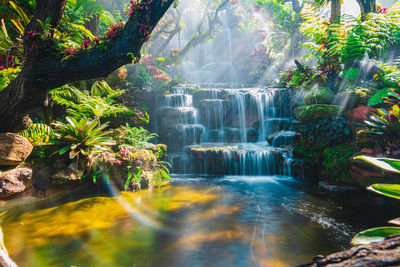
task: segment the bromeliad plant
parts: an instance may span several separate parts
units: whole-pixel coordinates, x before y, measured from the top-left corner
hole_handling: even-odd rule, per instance
[[[368,121],[365,122],[369,125],[369,128],[364,131],[371,134],[377,135],[382,142],[385,147],[394,151],[399,151],[400,129],[400,109],[398,105],[393,105],[390,110],[381,109],[377,109],[376,112],[371,112],[371,115]]]
[[[392,235],[400,235],[400,227],[386,226],[388,227],[379,227],[366,230],[359,233],[352,239],[351,243],[355,245],[368,244],[374,242],[379,242]],[[396,159],[386,158],[378,158],[366,156],[359,156],[354,158],[363,160],[380,168],[387,171],[398,173],[400,173],[400,160]],[[374,192],[391,198],[400,199],[400,184],[374,184],[367,188]],[[388,222],[395,225],[400,225],[400,218],[392,220]]]
[[[76,157],[79,161],[79,155],[87,157],[94,153],[99,153],[110,150],[112,146],[116,144],[110,135],[113,131],[103,131],[108,127],[108,123],[100,124],[98,120],[88,120],[84,118],[80,119],[79,121],[70,117],[66,117],[67,123],[58,122],[53,124],[54,126],[55,144],[62,146],[55,153],[62,155],[69,152],[69,157],[72,159]]]

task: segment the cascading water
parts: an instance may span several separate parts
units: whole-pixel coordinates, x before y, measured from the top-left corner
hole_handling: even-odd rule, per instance
[[[282,88],[227,88],[207,85],[203,88],[191,85],[174,88],[171,93],[165,96],[165,106],[160,108],[157,112],[157,117],[160,141],[167,144],[169,148],[169,160],[173,167],[173,172],[187,174],[192,173],[218,175],[291,175],[290,165],[294,162],[291,155],[291,145],[295,135],[291,110],[291,90]]]

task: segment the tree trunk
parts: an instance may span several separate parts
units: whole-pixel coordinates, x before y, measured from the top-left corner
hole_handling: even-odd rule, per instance
[[[340,18],[341,14],[341,0],[331,0],[331,23],[339,22],[337,20]]]
[[[40,35],[43,31],[39,22],[50,18],[50,25],[55,29],[61,19],[67,0],[37,0],[36,10],[33,18],[25,29],[24,44],[24,65],[18,77],[0,93],[0,132],[17,132],[27,127],[27,116],[32,110],[42,107],[48,91],[70,82],[106,77],[119,67],[140,59],[140,49],[158,22],[175,0],[144,0],[140,2],[138,11],[133,13],[122,30],[114,36],[106,50],[96,47],[81,50],[72,56],[63,60],[49,52],[40,48],[46,43],[39,38],[29,38],[26,33],[33,30]]]
[[[310,263],[298,266],[299,267],[337,267],[341,266],[364,267],[393,266],[400,266],[400,235],[395,235],[397,236],[390,237],[381,242],[372,243],[368,245],[361,245],[355,246],[345,251],[332,254],[326,257],[322,256],[318,256]]]
[[[362,17],[369,13],[376,13],[377,9],[376,4],[376,0],[357,0],[358,4],[360,5],[361,13]]]

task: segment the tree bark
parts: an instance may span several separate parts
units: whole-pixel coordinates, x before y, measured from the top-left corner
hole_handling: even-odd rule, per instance
[[[39,33],[44,32],[39,22],[50,18],[50,24],[54,29],[59,25],[67,0],[37,0],[36,10],[33,18],[25,30],[24,43],[25,59],[23,68],[18,77],[0,93],[0,132],[10,131],[15,132],[26,128],[26,124],[22,123],[32,109],[43,107],[43,102],[48,91],[70,82],[105,77],[121,66],[132,62],[132,54],[137,62],[140,58],[140,49],[155,26],[175,0],[144,0],[140,3],[146,7],[131,15],[121,32],[113,38],[106,50],[96,47],[81,50],[72,56],[63,60],[47,51],[40,49],[43,41],[27,37],[27,32],[32,31]]]
[[[345,251],[332,254],[326,257],[322,256],[318,256],[310,263],[298,266],[299,267],[337,267],[341,266],[364,267],[393,266],[400,266],[400,235],[395,235],[397,236],[390,237],[383,241],[374,243],[367,245],[361,245],[355,246]]]
[[[361,13],[362,17],[369,13],[376,13],[377,9],[376,4],[376,0],[357,0],[357,1],[360,6]]]
[[[331,23],[339,22],[337,20],[340,18],[341,14],[341,0],[331,0]]]

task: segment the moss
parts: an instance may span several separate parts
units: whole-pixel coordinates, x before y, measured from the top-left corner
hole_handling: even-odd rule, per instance
[[[321,119],[331,116],[338,115],[340,112],[340,106],[335,105],[317,104],[313,104],[315,105],[311,105],[303,106],[299,107],[294,110],[296,120],[303,122],[306,122],[314,120]]]
[[[307,176],[311,176],[310,177],[314,175],[319,171],[321,167],[321,163],[320,161],[322,158],[322,148],[317,145],[312,145],[305,141],[306,140],[301,140],[300,142],[295,145],[293,153],[295,158],[301,159],[303,161],[303,165],[304,173]]]
[[[326,148],[323,153],[323,163],[322,161],[323,167],[322,174],[331,180],[338,181],[346,182],[347,183],[351,183],[350,175],[351,165],[351,161],[350,159],[352,156],[358,149],[347,144],[340,145]]]
[[[356,145],[362,148],[373,148],[377,142],[376,140],[377,136],[367,132],[364,130],[360,130],[356,135]]]
[[[331,90],[325,87],[314,87],[304,96],[303,101],[305,105],[318,104],[330,104],[333,99],[333,94]]]
[[[367,105],[367,104],[369,100],[376,92],[376,90],[372,88],[368,88],[351,86],[349,87],[348,87],[337,95],[337,101],[340,103],[346,103],[346,108],[350,108],[348,109],[354,108],[360,105]]]

